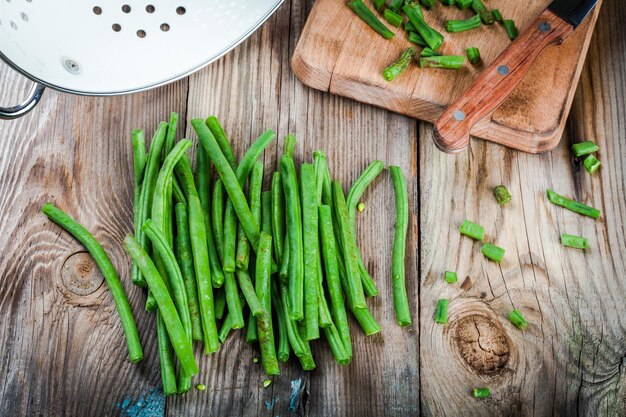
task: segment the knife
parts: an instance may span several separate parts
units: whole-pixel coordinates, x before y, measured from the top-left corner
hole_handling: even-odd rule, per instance
[[[490,115],[514,90],[524,77],[543,50],[549,46],[561,44],[589,14],[599,0],[555,0],[538,17],[474,82],[467,90],[445,110],[435,124],[434,141],[437,147],[444,152],[459,152],[468,146],[471,129],[477,122]]]

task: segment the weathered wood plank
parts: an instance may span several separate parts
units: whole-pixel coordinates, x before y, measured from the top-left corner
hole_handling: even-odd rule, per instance
[[[417,324],[417,255],[416,251],[417,217],[415,124],[410,120],[370,107],[308,89],[298,82],[289,68],[289,60],[311,5],[301,1],[293,1],[286,4],[254,35],[237,49],[209,68],[190,78],[189,115],[205,117],[213,112],[222,120],[238,154],[242,154],[249,143],[265,129],[273,128],[279,139],[265,153],[266,178],[265,187],[269,187],[270,175],[276,168],[284,137],[290,131],[298,137],[296,156],[298,162],[310,161],[314,150],[323,148],[327,153],[332,174],[348,187],[371,160],[378,158],[390,164],[399,164],[409,178],[413,215],[408,247],[407,274],[415,321]],[[201,361],[201,380],[207,384],[208,389],[168,401],[168,409],[175,415],[289,415],[292,384],[303,383],[304,389],[296,408],[297,413],[315,415],[414,415],[418,412],[419,400],[417,325],[410,329],[400,329],[395,323],[391,299],[390,273],[394,218],[394,202],[390,178],[385,172],[365,196],[367,208],[360,218],[359,234],[363,254],[382,294],[370,302],[373,313],[385,328],[383,337],[366,338],[353,321],[354,353],[353,363],[344,369],[335,363],[325,342],[312,343],[318,368],[309,374],[301,370],[296,358],[292,358],[269,388],[263,389],[260,385],[265,378],[260,364],[254,364],[251,357],[259,355],[257,347],[247,346],[240,331],[214,357]]]
[[[0,285],[0,315],[5,318],[0,328],[2,389],[0,395],[0,415],[114,415],[122,412],[122,406],[130,407],[142,398],[157,413],[164,413],[165,401],[161,395],[150,395],[152,389],[161,390],[153,317],[144,311],[145,294],[129,282],[129,260],[121,246],[122,237],[132,229],[132,155],[130,147],[130,130],[135,127],[145,127],[150,136],[158,121],[168,116],[170,110],[176,108],[184,115],[187,81],[181,81],[168,87],[144,94],[114,98],[83,98],[47,91],[38,108],[21,120],[0,122],[0,211],[0,247],[3,254],[0,264],[3,279]],[[139,366],[133,365],[127,359],[128,353],[113,301],[91,259],[81,254],[84,248],[39,212],[45,201],[52,201],[82,222],[102,243],[120,274],[135,313],[146,358]],[[0,103],[14,102],[28,88],[27,83],[3,66],[0,84]]]
[[[424,138],[420,144],[421,177],[420,216],[421,238],[421,368],[422,410],[425,415],[626,415],[624,357],[626,347],[623,296],[626,292],[624,217],[626,212],[624,199],[626,154],[623,147],[626,80],[623,71],[614,70],[626,62],[624,38],[618,35],[626,10],[623,2],[606,1],[594,39],[570,120],[571,128],[558,149],[543,156],[526,155],[474,141],[469,152],[456,156],[440,154],[430,142],[431,127],[423,127]],[[508,250],[501,266],[486,260],[480,253],[480,244],[459,235],[457,227],[465,217],[486,226],[487,240]],[[601,145],[602,171],[591,178],[582,166],[574,164],[569,148],[572,142],[593,139]],[[602,217],[596,222],[550,204],[545,197],[546,187],[602,209]],[[570,233],[589,237],[591,250],[584,252],[560,246],[560,233]],[[443,327],[432,321],[437,298],[450,298],[450,323]],[[490,193],[493,186],[505,183],[513,195],[513,201],[501,210]],[[530,324],[528,330],[520,333],[505,317],[512,308],[522,309]],[[471,399],[471,389],[480,386],[491,387],[493,398],[485,400]],[[442,281],[444,270],[457,270],[460,284],[451,287]]]

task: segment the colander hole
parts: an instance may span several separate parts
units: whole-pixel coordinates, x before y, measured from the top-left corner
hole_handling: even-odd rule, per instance
[[[146,7],[146,11],[149,13],[154,13],[155,11],[155,7],[152,5],[147,5]]]
[[[138,30],[137,32],[137,36],[140,38],[145,38],[146,36],[146,32],[143,30]]]
[[[119,24],[116,23],[112,25],[112,30],[116,32],[120,32],[122,28]]]
[[[164,32],[168,32],[170,29],[170,28],[169,24],[165,23],[164,23],[160,25],[160,29]]]
[[[93,7],[93,13],[96,15],[101,15],[102,13],[102,8],[98,6],[94,6],[96,7]]]
[[[26,22],[28,21],[28,15],[26,13],[22,12],[20,14],[22,20]]]
[[[129,4],[128,6],[127,4],[122,6],[122,11],[125,13],[129,13],[131,12],[131,8]]]
[[[10,21],[10,26],[15,30],[17,30],[17,25],[14,21]]]
[[[185,7],[179,6],[176,10],[177,14],[182,15],[183,15],[187,12],[186,11]]]

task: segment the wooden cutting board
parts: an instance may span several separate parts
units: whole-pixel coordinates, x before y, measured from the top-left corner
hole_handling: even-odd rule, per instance
[[[467,88],[485,66],[491,63],[511,42],[499,23],[463,33],[449,34],[442,28],[447,19],[464,19],[472,16],[473,12],[439,4],[431,11],[425,11],[427,21],[445,35],[445,42],[440,51],[444,54],[464,55],[467,47],[474,46],[480,49],[484,64],[472,66],[467,62],[463,70],[421,69],[416,65],[392,82],[384,81],[381,71],[397,58],[409,44],[405,30],[392,28],[397,36],[392,40],[386,40],[371,29],[352,12],[343,0],[317,0],[306,23],[292,59],[292,68],[297,77],[307,86],[350,98],[433,123],[447,106]],[[567,118],[602,0],[591,15],[561,46],[548,48],[538,59],[519,87],[491,116],[473,127],[472,135],[528,152],[537,153],[550,150],[558,144]],[[546,8],[550,0],[517,1],[509,0],[489,0],[486,6],[499,9],[504,17],[514,19],[521,32]]]

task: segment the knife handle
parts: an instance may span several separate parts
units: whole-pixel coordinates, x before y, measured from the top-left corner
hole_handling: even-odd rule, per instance
[[[434,136],[434,142],[439,149],[445,152],[457,152],[466,148],[469,142],[470,131],[474,124],[491,114],[513,91],[522,80],[536,59],[546,47],[562,43],[565,38],[573,32],[573,26],[566,22],[550,11],[546,9],[527,30],[512,43],[474,82],[462,95],[449,106],[435,123]]]

